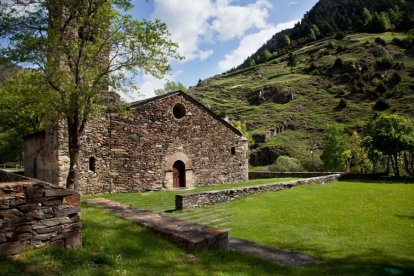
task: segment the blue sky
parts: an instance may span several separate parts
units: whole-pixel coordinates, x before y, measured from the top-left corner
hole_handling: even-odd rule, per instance
[[[144,19],[151,20],[157,18],[166,23],[170,31],[172,40],[180,44],[179,53],[186,58],[182,61],[171,60],[172,71],[165,79],[159,80],[147,75],[143,75],[136,79],[140,89],[140,95],[128,96],[124,98],[128,101],[137,100],[154,96],[154,89],[162,87],[167,80],[180,81],[187,87],[195,85],[199,79],[204,79],[223,72],[242,63],[249,55],[253,53],[274,34],[284,29],[293,27],[296,22],[300,20],[305,13],[310,10],[318,0],[187,0],[150,0],[146,1],[134,1],[136,5],[131,12],[136,19]]]

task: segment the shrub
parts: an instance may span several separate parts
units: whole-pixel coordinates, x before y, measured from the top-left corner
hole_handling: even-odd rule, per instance
[[[393,87],[397,85],[397,84],[401,82],[401,77],[399,73],[398,72],[394,72],[390,79],[389,79],[388,83],[389,87]]]
[[[378,36],[375,40],[375,43],[379,44],[383,46],[386,46],[387,44],[385,40],[379,37]]]
[[[377,86],[375,91],[379,94],[381,95],[386,93],[387,91],[387,89],[383,82],[380,82],[378,86]]]
[[[342,59],[338,57],[335,61],[333,67],[339,68],[343,66],[343,61]]]
[[[336,108],[337,109],[341,110],[345,108],[346,106],[347,108],[347,102],[343,99],[341,99],[338,104]]]
[[[345,36],[346,35],[342,32],[337,32],[334,37],[336,40],[342,40]]]
[[[378,111],[383,111],[391,107],[389,103],[385,100],[383,99],[379,99],[379,101],[378,99],[373,107],[373,110]]]
[[[303,168],[299,160],[295,158],[287,156],[279,156],[273,165],[270,166],[270,170],[274,171],[283,172],[292,172],[303,171]]]
[[[390,57],[384,57],[379,60],[376,61],[376,66],[378,69],[382,69],[386,70],[387,69],[391,69],[393,66],[394,62],[392,58]]]

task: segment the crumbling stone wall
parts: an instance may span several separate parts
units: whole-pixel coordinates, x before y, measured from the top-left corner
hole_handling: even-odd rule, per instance
[[[38,247],[49,246],[78,248],[82,246],[80,215],[80,195],[76,192],[52,185],[45,182],[20,176],[2,171],[0,173],[0,254],[17,254],[30,247]]]

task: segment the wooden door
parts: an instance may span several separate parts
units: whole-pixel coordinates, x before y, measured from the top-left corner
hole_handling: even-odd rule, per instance
[[[178,168],[174,167],[173,168],[173,188],[179,188],[180,186],[179,176],[179,172]]]
[[[181,161],[179,160],[175,162],[173,166],[173,188],[186,187],[185,172],[185,164]]]

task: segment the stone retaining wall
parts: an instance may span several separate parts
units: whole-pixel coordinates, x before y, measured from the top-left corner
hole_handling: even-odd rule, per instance
[[[176,210],[202,207],[208,205],[212,205],[233,200],[241,196],[250,195],[270,191],[277,191],[301,185],[314,184],[322,184],[338,180],[340,178],[340,174],[333,174],[329,175],[297,180],[294,180],[286,182],[266,184],[228,189],[223,190],[202,192],[182,195],[176,195]]]
[[[82,246],[80,215],[80,195],[76,192],[41,181],[2,171],[0,171],[0,254],[10,255],[17,254],[30,247],[38,247],[49,246],[78,248]]]
[[[277,172],[265,171],[263,172],[249,172],[249,179],[255,179],[276,178],[283,178],[287,177],[300,178],[305,178],[322,176],[326,176],[334,174],[339,174],[339,171],[338,173],[332,172]]]

